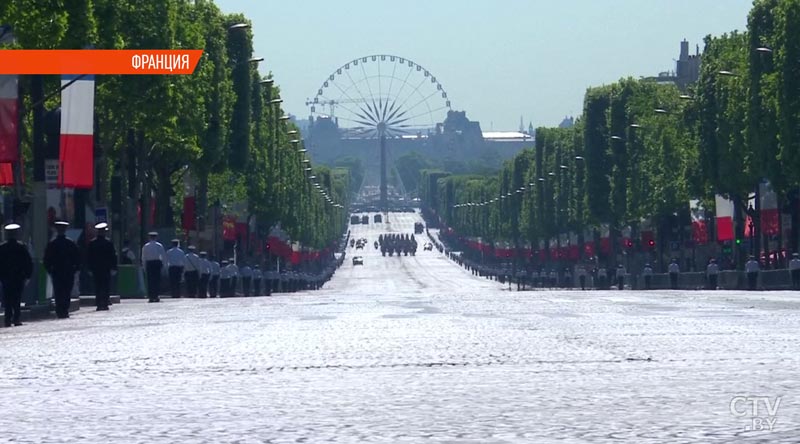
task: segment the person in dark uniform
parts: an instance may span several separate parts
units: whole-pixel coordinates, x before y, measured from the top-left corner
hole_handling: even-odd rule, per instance
[[[157,241],[158,232],[149,232],[150,241],[145,244],[142,249],[141,260],[146,272],[147,280],[148,302],[160,302],[160,293],[161,273],[165,263],[166,257],[166,253],[162,244]]]
[[[172,246],[166,253],[168,277],[169,278],[170,292],[172,298],[176,299],[181,297],[181,282],[184,271],[186,256],[185,252],[179,247],[180,243],[179,239],[175,239],[171,240]]]
[[[5,312],[5,326],[9,328],[12,324],[21,327],[20,312],[20,307],[23,291],[27,282],[31,278],[33,270],[33,262],[26,245],[17,241],[17,235],[20,225],[11,223],[5,226],[7,241],[0,245],[0,283],[2,283]]]
[[[203,251],[199,253],[200,267],[199,271],[200,275],[198,283],[198,287],[197,298],[204,298],[208,297],[208,291],[210,279],[211,267],[210,261],[207,258],[207,252]]]
[[[792,288],[795,290],[800,290],[800,254],[796,253],[792,253],[792,258],[789,263],[789,267],[792,283]]]
[[[45,268],[51,278],[55,302],[55,309],[57,317],[61,319],[68,318],[72,290],[74,285],[75,273],[80,270],[80,253],[76,244],[65,235],[69,223],[64,221],[58,221],[54,223],[57,234],[53,240],[49,242],[45,250],[43,262]]]
[[[117,273],[117,257],[115,249],[112,242],[106,238],[107,223],[103,222],[96,225],[97,235],[89,244],[87,258],[88,267],[92,273],[95,287],[96,303],[96,311],[104,311],[109,309],[111,275]]]

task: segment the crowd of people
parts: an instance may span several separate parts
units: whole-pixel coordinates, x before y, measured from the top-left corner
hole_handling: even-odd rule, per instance
[[[189,245],[184,252],[178,239],[172,239],[170,249],[166,250],[158,240],[158,232],[150,232],[148,241],[141,249],[140,261],[146,278],[148,302],[160,302],[162,274],[169,279],[169,295],[173,298],[189,297],[198,298],[268,296],[275,292],[291,292],[320,289],[330,278],[343,261],[345,256],[324,258],[313,271],[304,272],[288,270],[262,270],[259,264],[265,258],[255,257],[248,261],[231,258],[219,261],[204,251],[197,252],[195,246]],[[57,318],[69,318],[71,298],[78,273],[84,265],[91,275],[95,296],[96,311],[109,311],[112,277],[118,273],[118,264],[136,264],[136,255],[129,242],[125,242],[119,260],[113,242],[107,238],[108,223],[95,224],[96,237],[86,246],[85,262],[77,244],[65,235],[70,223],[63,221],[54,221],[55,235],[46,247],[42,263],[52,282],[55,311]],[[4,227],[6,241],[0,247],[0,283],[3,291],[4,323],[6,327],[21,325],[21,303],[24,290],[33,275],[34,265],[29,246],[18,240],[19,224],[9,224]]]

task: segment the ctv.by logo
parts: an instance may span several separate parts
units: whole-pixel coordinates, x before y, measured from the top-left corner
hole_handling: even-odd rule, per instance
[[[777,413],[782,400],[780,396],[773,398],[765,396],[736,396],[731,399],[729,407],[731,414],[737,417],[750,417],[750,423],[745,426],[745,431],[772,431],[777,421]]]

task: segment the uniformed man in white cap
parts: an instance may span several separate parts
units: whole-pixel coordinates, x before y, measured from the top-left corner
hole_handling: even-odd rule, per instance
[[[231,272],[230,276],[229,297],[236,297],[237,284],[239,277],[239,268],[236,263],[234,258],[230,258],[228,262],[228,267]]]
[[[197,298],[206,298],[208,294],[208,288],[210,280],[211,267],[210,262],[207,258],[207,252],[203,251],[199,253],[199,276]]]
[[[231,279],[232,270],[229,268],[229,264],[227,260],[222,260],[220,273],[219,286],[220,297],[225,298],[230,297],[230,293]]]
[[[171,241],[172,247],[166,253],[167,266],[171,297],[174,298],[181,298],[181,281],[183,277],[186,253],[180,248],[180,243],[179,239],[174,239]]]
[[[96,303],[96,311],[104,311],[109,309],[110,295],[110,287],[111,275],[117,273],[117,255],[112,242],[106,238],[107,223],[103,222],[95,225],[97,232],[96,237],[89,243],[87,251],[87,261],[89,269],[92,273],[95,287]]]
[[[149,233],[150,240],[144,245],[142,249],[141,260],[147,275],[147,286],[149,303],[160,302],[160,292],[161,276],[162,270],[165,265],[166,257],[166,253],[162,244],[157,241],[158,233],[154,231]]]
[[[243,293],[244,297],[249,297],[251,294],[251,288],[252,274],[253,276],[252,270],[247,263],[243,263],[241,268],[240,273],[242,284]]]
[[[31,278],[33,270],[33,262],[29,252],[27,246],[17,241],[17,237],[20,225],[13,223],[5,226],[6,240],[0,247],[0,283],[2,283],[5,312],[5,326],[9,328],[12,324],[21,327],[20,309],[22,293],[28,280]]]
[[[255,264],[253,270],[253,296],[261,296],[262,294],[261,292],[263,275],[258,264]]]
[[[759,263],[754,256],[751,255],[745,265],[745,270],[747,278],[748,290],[755,291],[757,288],[758,274],[759,276],[760,268]]]
[[[789,268],[791,276],[792,282],[792,288],[795,290],[800,290],[800,253],[793,253],[792,258],[789,263]]]
[[[715,259],[711,258],[707,267],[707,275],[708,289],[713,290],[717,290],[718,286],[719,267]]]
[[[680,270],[679,263],[678,265],[677,259],[673,258],[671,262],[668,266],[668,270],[670,282],[670,288],[674,290],[678,290],[678,281]]]
[[[80,270],[81,264],[80,259],[81,255],[77,246],[72,240],[66,237],[66,230],[70,224],[65,221],[57,221],[54,223],[57,234],[55,238],[49,242],[45,250],[43,265],[51,278],[55,302],[55,309],[57,317],[61,319],[69,318],[70,301],[76,273]]]
[[[212,298],[216,298],[218,294],[219,288],[219,283],[221,268],[219,262],[216,261],[214,257],[211,257],[209,262],[210,266],[209,295]]]
[[[184,276],[186,283],[186,293],[187,297],[193,298],[197,297],[200,265],[200,259],[196,253],[196,246],[190,245],[185,256]]]

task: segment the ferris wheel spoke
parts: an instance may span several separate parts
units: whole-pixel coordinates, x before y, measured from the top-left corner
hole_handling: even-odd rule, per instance
[[[336,106],[343,108],[352,114],[358,115],[360,115],[358,116],[366,119],[367,118],[362,116],[357,112],[351,108],[345,105],[340,101],[342,100],[329,99],[323,95],[324,96],[320,96],[323,100],[324,102],[328,102],[330,105],[332,109]]]
[[[448,107],[444,106],[436,109],[423,112],[419,114],[408,117],[404,119],[391,122],[388,122],[387,125],[391,126],[396,127],[400,124],[423,116],[429,114],[434,113],[444,109]]]
[[[391,93],[394,79],[397,66],[396,62],[395,64],[393,64],[392,74],[390,77],[390,81],[388,90],[387,95],[387,104],[391,97]]]
[[[429,99],[438,93],[438,91],[434,91],[434,92],[427,96],[422,98],[422,99],[412,106],[408,108],[406,108],[406,111],[410,111],[414,109],[420,105],[420,104],[427,103],[428,99]]]
[[[399,108],[403,108],[405,112],[406,111],[407,111],[404,107],[407,102],[413,97],[414,97],[415,93],[421,95],[421,93],[419,93],[419,89],[425,81],[427,79],[423,78],[414,88],[413,92],[411,92],[399,106]]]
[[[357,84],[352,77],[349,72],[349,70],[346,70],[345,72],[351,82],[353,87],[355,87],[355,88],[359,95],[362,100],[366,103],[367,101]]]
[[[408,83],[408,78],[409,80],[410,76],[414,71],[412,67],[409,67],[409,69],[406,75],[401,84],[400,88],[397,92],[395,96],[393,101],[396,103],[401,96],[403,91]]]
[[[363,76],[364,76],[364,82],[366,83],[369,94],[369,98],[374,102],[374,98],[375,96],[371,88],[371,86],[365,68],[364,69],[365,64],[363,63],[361,64],[360,64]]]

